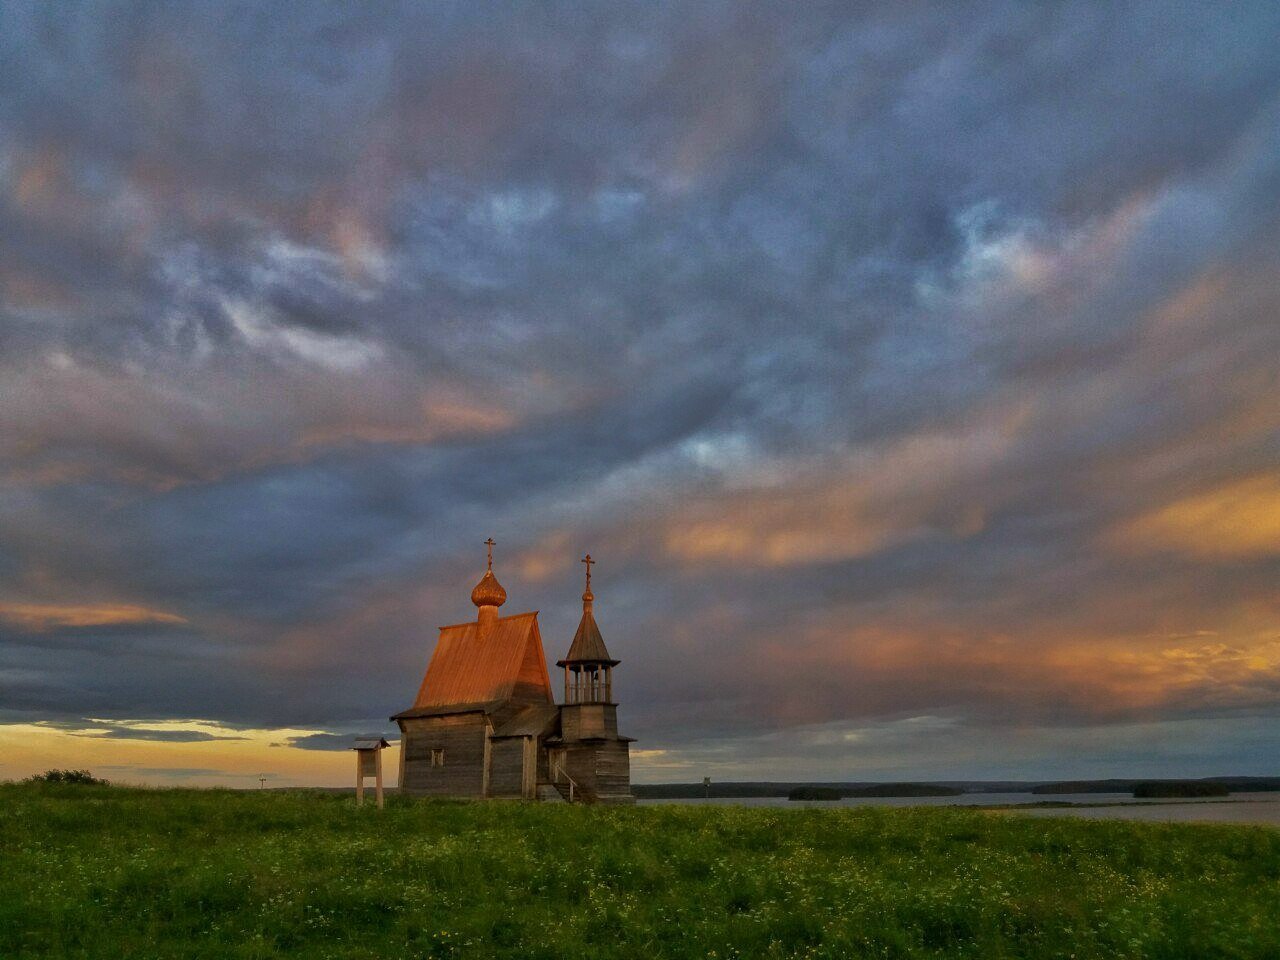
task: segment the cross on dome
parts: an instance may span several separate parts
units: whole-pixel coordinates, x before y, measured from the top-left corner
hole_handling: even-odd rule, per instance
[[[473,604],[479,608],[491,607],[496,608],[501,606],[507,599],[506,591],[497,580],[492,570],[492,549],[496,542],[491,536],[485,542],[487,549],[487,569],[483,576],[472,592],[471,597]]]

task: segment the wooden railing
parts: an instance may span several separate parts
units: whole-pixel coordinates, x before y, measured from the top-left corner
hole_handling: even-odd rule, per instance
[[[575,802],[575,796],[585,796],[572,777],[569,776],[562,765],[557,763],[552,765],[550,771],[553,784],[559,784],[561,776],[567,782],[569,790],[568,802],[572,803]]]

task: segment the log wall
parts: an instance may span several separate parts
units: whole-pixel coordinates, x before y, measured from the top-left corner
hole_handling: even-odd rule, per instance
[[[518,798],[522,796],[523,780],[523,737],[502,738],[491,741],[490,780],[490,796],[498,798]]]
[[[483,714],[473,713],[434,717],[403,719],[399,721],[402,732],[402,768],[401,791],[407,794],[429,796],[482,797],[484,774],[484,759],[487,722]],[[431,766],[432,750],[444,750],[444,765],[435,767]]]

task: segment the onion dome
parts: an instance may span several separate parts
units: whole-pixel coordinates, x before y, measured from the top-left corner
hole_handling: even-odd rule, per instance
[[[507,595],[505,590],[498,581],[491,570],[487,570],[482,578],[472,591],[471,600],[477,607],[488,606],[498,607],[505,603]]]
[[[507,594],[494,575],[492,569],[492,548],[495,542],[490,537],[486,542],[488,549],[488,566],[486,572],[471,593],[471,599],[474,605],[479,608],[486,607],[499,607],[506,602]]]

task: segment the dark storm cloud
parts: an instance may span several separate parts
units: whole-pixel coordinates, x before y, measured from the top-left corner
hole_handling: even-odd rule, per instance
[[[352,750],[354,741],[358,736],[375,737],[386,734],[372,733],[345,735],[321,733],[302,736],[291,737],[282,745],[309,750],[332,751]],[[397,743],[395,739],[388,738],[390,743]]]
[[[1276,6],[955,4],[951,6],[537,5],[496,12],[472,5],[8,4],[0,10],[0,707],[11,718],[211,718],[230,725],[351,727],[400,708],[417,684],[435,625],[464,617],[480,539],[493,532],[512,605],[541,608],[551,655],[572,636],[579,550],[600,556],[601,614],[635,731],[665,748],[800,724],[877,723],[908,713],[993,723],[1077,724],[1267,713],[1277,690],[1274,542],[1222,517],[1268,515],[1277,460],[1277,282],[1280,86]]]
[[[105,723],[96,723],[87,727],[69,730],[76,735],[112,739],[144,740],[158,742],[188,743],[229,740],[242,740],[247,738],[231,735],[222,735],[212,734],[205,731],[152,729],[142,727],[114,725]]]

